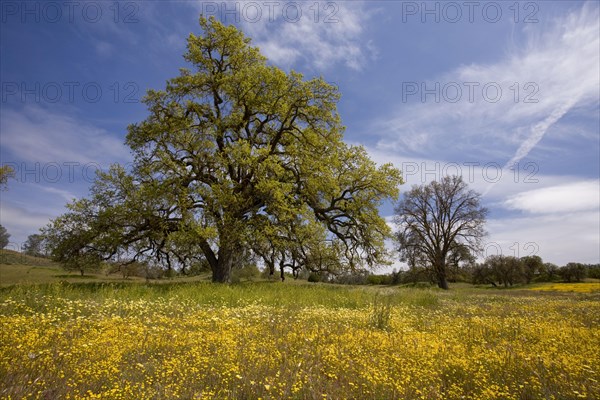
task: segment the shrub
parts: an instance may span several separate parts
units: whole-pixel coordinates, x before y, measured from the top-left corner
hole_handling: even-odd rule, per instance
[[[260,276],[261,272],[255,264],[246,264],[240,268],[232,270],[232,276],[231,278],[233,283],[240,282],[238,281],[244,280],[251,281]]]
[[[367,278],[367,284],[374,285],[379,285],[383,284],[384,277],[380,275],[376,275],[370,274]]]
[[[413,266],[403,273],[402,279],[402,283],[410,283],[415,284],[418,282],[432,282],[433,275],[429,269],[425,267],[417,266]]]

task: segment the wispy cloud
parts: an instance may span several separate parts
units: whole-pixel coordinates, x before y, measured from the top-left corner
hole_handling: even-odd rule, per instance
[[[46,192],[57,195],[67,202],[70,202],[75,199],[79,197],[79,196],[69,191],[57,188],[56,187],[40,186],[41,189]]]
[[[375,124],[379,130],[387,133],[378,146],[409,154],[454,153],[479,152],[498,159],[506,159],[505,165],[509,166],[525,157],[535,147],[554,124],[576,107],[598,105],[600,57],[598,50],[600,46],[599,7],[595,4],[588,3],[578,10],[562,18],[557,18],[546,26],[532,27],[522,33],[526,38],[524,45],[514,46],[505,52],[496,63],[484,65],[480,64],[465,65],[419,85],[405,88],[418,92],[413,96],[405,96],[405,102],[399,105],[395,114]],[[437,92],[437,99],[432,95],[423,96],[424,88]],[[461,92],[457,95],[457,86]]]
[[[524,163],[519,170],[511,169],[505,169],[500,163],[466,161],[459,158],[443,160],[437,160],[429,158],[408,157],[372,147],[366,146],[367,150],[371,159],[380,165],[391,162],[398,168],[402,170],[405,184],[400,191],[408,191],[412,185],[426,184],[447,175],[460,175],[471,189],[483,194],[487,205],[491,205],[516,209],[507,205],[507,199],[537,190],[554,188],[566,186],[579,180],[576,176],[542,174],[537,163]],[[487,190],[492,184],[494,190]]]
[[[0,217],[3,225],[7,230],[11,236],[8,248],[19,251],[21,246],[30,234],[38,233],[39,229],[47,225],[52,215],[47,214],[29,209],[27,209],[2,202],[0,205]]]
[[[579,211],[537,215],[525,217],[494,219],[489,220],[487,225],[489,236],[486,241],[486,255],[501,254],[513,256],[540,255],[544,261],[562,265],[571,262],[596,263],[600,262],[600,229],[600,214],[596,211]]]
[[[565,213],[579,211],[598,211],[600,208],[600,181],[597,180],[593,181],[583,181],[525,191],[508,197],[504,203],[505,207],[512,209],[520,210],[536,214]]]
[[[9,150],[16,159],[21,161],[47,163],[52,162],[65,162],[96,163],[106,166],[113,162],[124,162],[130,158],[129,153],[122,140],[104,130],[70,116],[58,113],[52,113],[37,105],[29,105],[20,110],[8,109],[3,110],[1,125],[3,147]]]
[[[97,41],[95,45],[96,53],[97,51],[98,56],[103,57],[110,57],[114,51],[114,47],[109,43],[105,41]]]
[[[301,66],[321,72],[341,65],[353,70],[361,70],[372,59],[376,56],[376,50],[371,42],[365,38],[364,27],[374,14],[366,9],[365,2],[357,1],[332,2],[328,1],[304,2],[259,2],[227,1],[216,3],[190,3],[194,8],[207,16],[216,16],[226,23],[237,23],[269,59],[280,67],[289,68]]]
[[[300,18],[298,22],[290,22],[280,18],[274,22],[275,26],[271,26],[268,33],[259,24],[244,24],[243,28],[254,38],[256,43],[274,63],[290,66],[299,61],[303,61],[318,70],[325,70],[340,64],[354,70],[361,70],[369,59],[369,51],[367,47],[367,43],[362,41],[364,19],[370,16],[363,8],[361,2],[323,2],[313,4],[314,9],[319,8],[319,15],[315,14],[309,17]]]
[[[525,138],[511,159],[505,164],[504,168],[508,168],[518,162],[529,154],[530,151],[536,146],[546,133],[550,127],[554,124],[570,110],[575,105],[577,101],[576,99],[572,99],[559,106],[547,117],[533,126],[530,130],[531,134]]]

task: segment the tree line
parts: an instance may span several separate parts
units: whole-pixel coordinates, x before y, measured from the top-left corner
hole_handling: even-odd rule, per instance
[[[495,287],[509,287],[533,283],[550,282],[580,282],[587,278],[600,279],[600,264],[589,264],[570,262],[563,266],[559,266],[555,264],[542,262],[540,256],[525,257],[519,258],[512,256],[494,255],[481,262],[454,268],[449,271],[449,282],[462,282],[477,285],[489,285]],[[395,270],[388,274],[375,274],[366,272],[362,274],[348,275],[327,278],[330,282],[346,284],[397,285],[401,284],[408,285],[418,285],[422,284],[433,285],[437,283],[435,277],[427,267],[414,267],[404,270]],[[531,258],[537,259],[532,262]]]
[[[600,264],[590,264],[570,262],[562,266],[543,261],[541,257],[536,255],[518,258],[513,256],[497,255],[488,256],[483,262],[477,262],[471,254],[463,263],[450,263],[447,270],[448,283],[462,282],[477,285],[490,285],[494,287],[510,287],[517,285],[545,282],[580,282],[587,278],[600,279]],[[284,271],[284,276],[316,282],[361,285],[413,285],[426,284],[437,285],[437,277],[434,269],[424,264],[412,266],[404,270],[394,270],[387,274],[376,274],[368,270],[340,271],[330,271],[290,270]],[[143,262],[128,263],[106,262],[91,270],[71,268],[83,274],[87,272],[102,272],[108,274],[119,274],[125,279],[131,277],[139,277],[149,279],[158,279],[176,276],[194,276],[211,271],[207,264],[198,263],[183,271],[171,271]],[[250,257],[232,268],[232,281],[263,279],[273,279],[268,269],[260,270],[257,265],[258,259]],[[35,257],[50,257],[50,250],[46,248],[46,243],[42,234],[30,234],[23,245],[21,253]],[[10,235],[4,226],[0,225],[0,250],[8,245]]]

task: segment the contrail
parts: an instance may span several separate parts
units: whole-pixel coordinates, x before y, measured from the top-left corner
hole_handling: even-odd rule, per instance
[[[548,129],[567,113],[577,102],[577,99],[573,99],[554,110],[548,117],[534,125],[531,129],[531,133],[524,141],[517,150],[512,158],[504,165],[503,170],[505,170],[513,166],[526,156],[539,142],[544,136]],[[492,189],[496,182],[489,184],[483,195],[484,196]]]

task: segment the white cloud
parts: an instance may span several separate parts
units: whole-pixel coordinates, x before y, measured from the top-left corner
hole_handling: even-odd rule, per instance
[[[351,2],[292,2],[272,3],[273,7],[270,11],[266,5],[260,9],[262,17],[256,20],[254,10],[250,13],[244,11],[243,3],[233,2],[239,6],[240,24],[244,31],[271,61],[284,68],[290,68],[301,61],[317,70],[329,69],[335,66],[342,65],[354,70],[361,70],[369,60],[377,55],[373,44],[363,38],[365,22],[371,18],[371,14],[365,10],[363,2]],[[230,10],[235,9],[230,5]]]
[[[519,169],[504,168],[501,164],[490,161],[466,161],[458,159],[440,160],[403,156],[395,152],[366,146],[370,158],[379,165],[392,162],[397,168],[402,170],[405,183],[401,188],[401,192],[409,191],[412,185],[426,184],[447,175],[460,175],[471,189],[483,194],[484,201],[490,205],[505,207],[507,199],[532,191],[567,185],[580,179],[574,176],[541,174],[539,166],[535,163],[522,163]]]
[[[548,26],[531,27],[523,32],[527,37],[525,45],[508,50],[498,62],[491,64],[475,64],[462,66],[424,83],[415,82],[416,95],[404,94],[403,104],[399,105],[395,114],[376,123],[376,129],[388,133],[378,144],[382,148],[391,148],[406,154],[430,154],[434,152],[480,152],[501,159],[509,160],[505,165],[511,165],[526,156],[553,126],[566,114],[578,107],[590,107],[598,104],[600,57],[600,28],[598,22],[599,6],[586,3],[581,9],[554,21]],[[422,99],[423,85],[428,89],[435,88],[437,84],[438,103],[431,94]],[[501,88],[501,96],[496,95],[496,88]]]
[[[522,192],[508,197],[504,203],[507,208],[511,209],[515,209],[537,214],[562,213],[592,210],[600,210],[600,181],[585,181],[577,182]]]
[[[40,188],[44,191],[57,195],[67,202],[70,202],[75,199],[79,197],[78,195],[72,193],[72,192],[54,187],[40,186]]]
[[[488,221],[487,228],[490,234],[487,240],[486,255],[500,254],[515,256],[538,255],[546,262],[550,262],[561,265],[571,262],[600,263],[600,211],[582,211],[580,212],[566,212],[517,218],[492,219]]]
[[[128,150],[123,143],[123,139],[117,138],[106,131],[67,115],[52,113],[38,106],[29,105],[18,111],[10,109],[3,110],[2,120],[0,124],[2,133],[2,145],[11,151],[15,158],[23,161],[45,163],[58,162],[99,163],[104,167],[113,162],[122,162],[130,158]]]
[[[22,227],[20,228],[36,231],[47,224],[51,216],[43,213],[33,212],[19,207],[15,207],[4,203],[1,205],[2,225],[10,227]]]
[[[39,229],[47,225],[51,219],[65,212],[65,203],[70,202],[75,198],[80,198],[87,194],[87,185],[64,182],[49,184],[41,182],[26,182],[10,181],[9,190],[2,193],[2,200],[0,204],[0,223],[5,226],[11,235],[10,240],[12,244],[11,249],[18,250],[20,245],[25,241],[30,234],[37,233]],[[65,184],[69,185],[67,191]]]
[[[29,207],[26,209],[8,204],[4,201],[0,205],[0,217],[1,223],[7,230],[10,235],[8,249],[20,251],[20,248],[30,234],[38,233],[39,229],[47,225],[50,219],[54,217],[53,215],[32,211]]]

